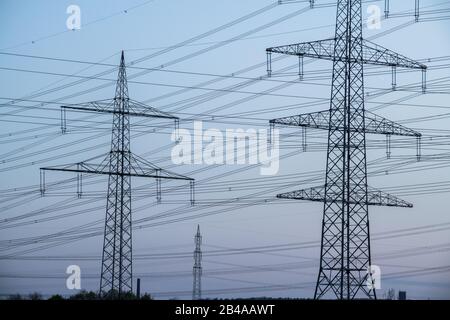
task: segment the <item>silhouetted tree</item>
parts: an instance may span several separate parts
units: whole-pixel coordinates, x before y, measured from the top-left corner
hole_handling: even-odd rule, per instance
[[[152,296],[150,294],[146,293],[142,295],[141,296],[140,300],[153,300]]]
[[[83,290],[74,295],[70,296],[69,300],[101,300],[101,298],[96,292]]]
[[[40,293],[36,292],[29,294],[28,298],[31,300],[42,300],[42,295]]]

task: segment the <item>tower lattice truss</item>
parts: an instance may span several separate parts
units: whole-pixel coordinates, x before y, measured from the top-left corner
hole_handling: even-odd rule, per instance
[[[361,0],[338,0],[337,7],[335,38],[274,47],[266,49],[268,57],[268,74],[272,73],[272,64],[271,57],[273,53],[298,56],[300,61],[299,74],[303,76],[303,57],[329,60],[333,62],[333,71],[330,106],[328,110],[270,120],[271,125],[285,125],[328,130],[328,139],[326,177],[325,185],[317,187],[280,194],[277,198],[319,201],[324,203],[323,212],[320,265],[315,294],[315,299],[326,298],[349,299],[362,298],[377,299],[370,270],[371,262],[368,205],[385,206],[412,207],[412,204],[367,186],[366,149],[366,133],[390,136],[407,136],[416,137],[419,146],[421,134],[394,122],[366,111],[364,105],[364,87],[363,66],[367,64],[390,67],[395,71],[397,67],[422,70],[422,90],[426,90],[425,79],[427,66],[399,54],[363,39],[362,28],[362,13]]]
[[[200,233],[200,228],[198,224],[197,231],[197,232],[194,238],[195,246],[194,256],[193,277],[193,292],[192,299],[195,300],[200,300],[202,296],[201,291],[201,287],[202,265],[201,267],[202,254],[201,249],[202,237]]]
[[[108,175],[108,183],[101,273],[100,288],[100,293],[121,295],[132,291],[132,208],[131,204],[132,196],[131,177],[156,178],[156,191],[158,203],[161,198],[161,179],[189,180],[191,188],[191,202],[193,202],[193,179],[161,168],[131,152],[130,147],[130,116],[174,120],[177,128],[179,119],[172,115],[130,99],[128,89],[124,56],[122,51],[114,99],[89,102],[61,107],[61,127],[64,134],[66,130],[66,110],[88,112],[109,113],[113,115],[113,120],[111,140],[111,148],[109,153],[78,163],[51,167],[41,168],[41,194],[45,193],[45,171],[61,171],[77,173],[78,189],[78,197],[82,196],[82,174],[97,174]]]

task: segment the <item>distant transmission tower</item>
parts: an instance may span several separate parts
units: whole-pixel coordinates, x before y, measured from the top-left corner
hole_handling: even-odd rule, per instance
[[[194,238],[195,245],[196,245],[194,253],[193,279],[193,300],[200,300],[201,298],[201,282],[202,268],[201,264],[202,254],[201,249],[202,237],[200,233],[200,228],[198,224],[197,232]]]
[[[156,195],[159,203],[161,196],[161,179],[170,179],[189,180],[191,189],[191,203],[193,199],[193,179],[188,177],[171,172],[158,167],[131,152],[130,147],[130,116],[158,118],[175,120],[176,126],[178,126],[178,118],[169,114],[130,99],[128,92],[124,53],[122,52],[115,95],[113,99],[97,101],[61,107],[61,123],[62,131],[66,133],[66,110],[72,110],[89,112],[112,113],[113,121],[110,152],[83,162],[53,167],[41,168],[41,193],[45,193],[45,172],[50,170],[57,171],[75,172],[78,176],[78,197],[82,196],[82,174],[98,174],[109,175],[108,184],[105,225],[102,260],[100,287],[100,293],[107,294],[116,294],[120,297],[123,293],[132,292],[132,240],[131,177],[156,178]]]
[[[420,140],[421,134],[391,121],[366,111],[364,105],[364,88],[363,65],[368,64],[392,67],[394,90],[396,68],[401,67],[422,70],[422,91],[426,90],[426,66],[366,40],[362,36],[362,13],[361,0],[338,0],[335,38],[270,48],[266,49],[268,57],[268,73],[271,74],[271,54],[276,53],[299,56],[299,76],[303,79],[303,57],[333,60],[333,73],[330,106],[329,110],[270,120],[271,126],[278,124],[292,126],[308,127],[328,130],[328,147],[325,185],[277,195],[277,198],[307,200],[324,202],[321,247],[320,266],[314,298],[326,298],[348,299],[363,298],[377,299],[372,283],[369,226],[368,205],[407,207],[412,207],[412,204],[367,186],[366,145],[366,133],[375,134],[383,134],[387,136],[387,144],[390,148],[390,136],[395,135],[416,137],[418,144],[418,159],[420,155]],[[387,149],[388,157],[391,150]]]

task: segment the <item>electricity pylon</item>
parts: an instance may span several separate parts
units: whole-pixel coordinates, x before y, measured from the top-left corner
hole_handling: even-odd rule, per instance
[[[371,262],[368,205],[404,207],[412,207],[412,204],[367,186],[366,147],[366,133],[375,134],[410,136],[417,138],[420,151],[420,133],[373,114],[366,111],[364,105],[364,88],[363,65],[368,64],[392,67],[394,77],[396,67],[401,67],[422,70],[422,90],[426,90],[425,79],[427,66],[368,41],[364,40],[362,34],[362,13],[361,0],[338,0],[335,37],[331,39],[274,47],[266,49],[268,57],[268,73],[271,74],[271,53],[277,53],[298,56],[300,79],[303,75],[303,58],[308,57],[333,61],[333,73],[330,106],[329,110],[271,120],[270,124],[306,127],[328,130],[328,140],[326,178],[324,186],[278,194],[277,198],[319,201],[324,203],[323,211],[320,266],[314,299],[326,298],[349,299],[362,298],[377,299],[371,269]]]
[[[202,254],[201,249],[202,237],[200,233],[200,228],[198,224],[197,231],[197,232],[194,238],[195,246],[194,256],[193,277],[193,292],[192,299],[195,300],[200,300],[201,298],[201,282],[202,268],[201,264]]]
[[[61,171],[77,173],[78,197],[82,196],[82,174],[99,174],[108,175],[108,185],[103,249],[100,286],[100,293],[120,296],[125,293],[132,292],[132,240],[131,177],[156,178],[156,192],[158,203],[161,198],[161,179],[189,180],[191,188],[191,203],[193,199],[193,183],[194,179],[165,170],[132,153],[130,149],[130,116],[176,120],[176,127],[179,119],[171,114],[163,112],[133,100],[129,98],[124,55],[122,50],[115,95],[114,99],[96,101],[61,107],[62,121],[62,131],[66,133],[66,110],[71,110],[88,112],[111,113],[113,116],[113,120],[110,152],[79,163],[51,167],[41,168],[41,193],[45,193],[45,171]]]

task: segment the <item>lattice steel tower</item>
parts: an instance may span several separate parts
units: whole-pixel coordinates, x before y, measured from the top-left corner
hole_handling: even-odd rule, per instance
[[[200,233],[200,228],[198,224],[197,231],[197,232],[194,238],[195,245],[196,245],[194,253],[193,279],[193,292],[192,299],[195,300],[200,300],[201,298],[201,282],[202,268],[201,264],[202,254],[201,249],[202,237]]]
[[[368,205],[412,207],[412,204],[367,186],[366,145],[366,133],[386,135],[389,142],[391,135],[413,136],[417,138],[419,149],[421,134],[366,111],[364,105],[364,97],[363,64],[369,64],[393,67],[393,87],[396,67],[402,67],[422,70],[422,88],[425,92],[425,78],[426,66],[368,41],[364,40],[362,34],[362,13],[361,0],[338,0],[335,38],[276,47],[266,49],[268,56],[268,73],[271,74],[271,53],[278,53],[298,56],[300,61],[299,72],[301,80],[303,76],[303,57],[323,59],[333,61],[333,71],[330,106],[329,110],[270,120],[272,126],[276,124],[324,129],[328,130],[328,144],[325,186],[300,190],[276,195],[280,198],[319,201],[324,203],[323,212],[320,265],[314,297],[344,299],[365,298],[376,299],[370,268],[371,262]]]
[[[45,192],[45,170],[76,172],[78,176],[78,197],[82,196],[82,174],[101,174],[108,175],[108,186],[101,273],[100,288],[100,293],[120,296],[124,293],[132,292],[132,238],[131,177],[137,177],[156,178],[156,196],[159,203],[161,196],[161,179],[170,179],[189,180],[191,188],[191,197],[193,197],[193,179],[188,177],[171,172],[158,167],[131,152],[130,147],[130,116],[158,118],[174,120],[178,127],[178,118],[174,116],[130,99],[128,91],[124,54],[122,51],[114,99],[97,101],[61,107],[61,127],[64,134],[66,130],[66,110],[108,113],[113,114],[113,120],[111,142],[111,149],[108,154],[96,157],[83,162],[53,167],[41,168],[41,193]]]

